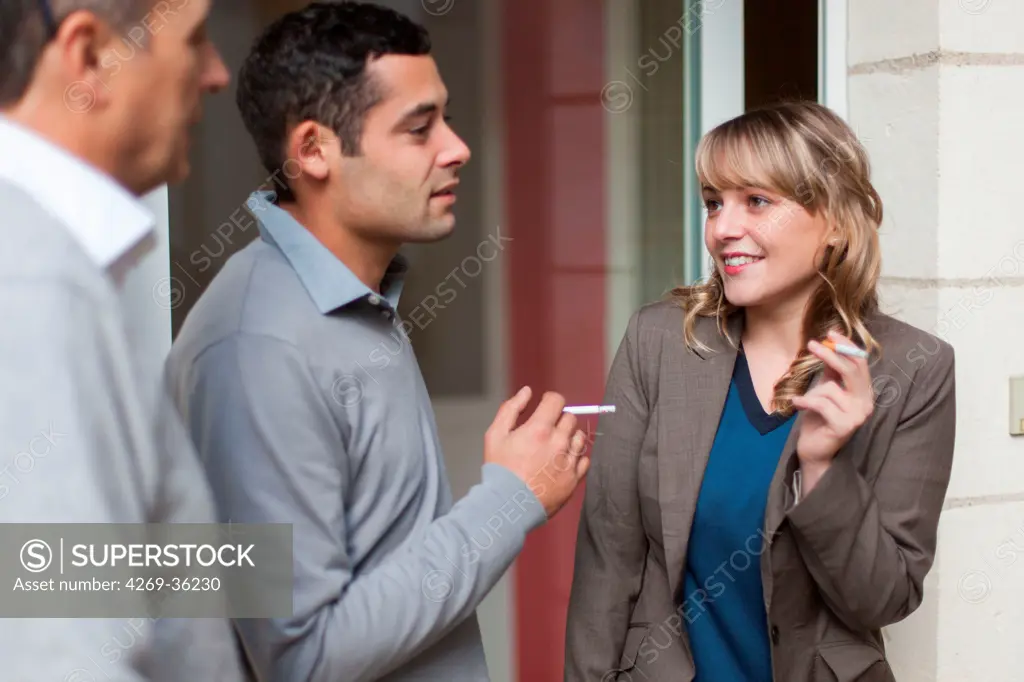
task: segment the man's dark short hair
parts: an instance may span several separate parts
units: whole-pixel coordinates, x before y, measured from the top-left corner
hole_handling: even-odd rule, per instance
[[[286,149],[287,136],[295,125],[307,120],[313,120],[332,130],[339,139],[342,152],[350,156],[359,154],[362,125],[368,111],[380,101],[381,93],[366,71],[368,62],[385,55],[428,55],[432,47],[427,31],[409,18],[391,9],[368,3],[350,2],[317,2],[282,17],[269,26],[258,39],[239,72],[236,99],[245,126],[254,140],[261,162],[277,179],[274,187],[279,199],[291,201],[294,197],[287,186]]]
[[[116,28],[124,30],[141,21],[156,0],[0,0],[0,107],[12,105],[22,98],[31,82],[37,64],[46,45],[52,37],[63,18],[78,10],[89,10]]]

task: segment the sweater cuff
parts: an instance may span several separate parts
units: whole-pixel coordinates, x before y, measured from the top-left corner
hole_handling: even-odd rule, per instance
[[[499,464],[489,462],[483,465],[481,481],[507,502],[501,507],[502,511],[510,520],[514,520],[516,515],[521,515],[521,521],[524,532],[524,536],[547,521],[547,514],[542,504],[527,484],[518,476],[507,468]]]
[[[799,504],[791,508],[787,514],[789,521],[802,536],[807,539],[820,555],[830,555],[840,550],[835,545],[837,537],[844,536],[857,526],[863,513],[865,493],[863,480],[848,457],[837,456],[810,492],[803,496]]]

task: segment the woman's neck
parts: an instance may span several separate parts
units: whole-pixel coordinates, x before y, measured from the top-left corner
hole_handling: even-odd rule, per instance
[[[783,305],[749,307],[744,309],[745,314],[742,340],[744,347],[756,347],[774,354],[781,354],[791,359],[795,358],[804,347],[803,329],[807,300],[792,300]]]
[[[757,397],[766,412],[772,412],[775,385],[787,371],[804,346],[803,325],[806,300],[782,306],[745,307],[742,337],[743,350]]]

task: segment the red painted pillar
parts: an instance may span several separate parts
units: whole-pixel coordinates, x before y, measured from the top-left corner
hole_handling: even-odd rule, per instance
[[[604,341],[606,308],[605,113],[600,101],[604,78],[603,4],[598,0],[505,0],[502,4],[503,58],[502,69],[505,128],[505,208],[510,236],[508,276],[511,386],[531,385],[537,399],[546,389],[559,391],[572,403],[597,403],[603,395],[606,370]],[[530,537],[517,563],[515,578],[517,679],[521,682],[561,682],[563,674],[565,618],[571,584],[575,543],[582,489],[558,516]]]

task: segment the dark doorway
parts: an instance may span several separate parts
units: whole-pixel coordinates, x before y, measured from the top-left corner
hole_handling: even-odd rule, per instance
[[[804,99],[816,101],[818,97],[818,0],[744,0],[745,88],[745,107],[750,109],[782,100]]]

